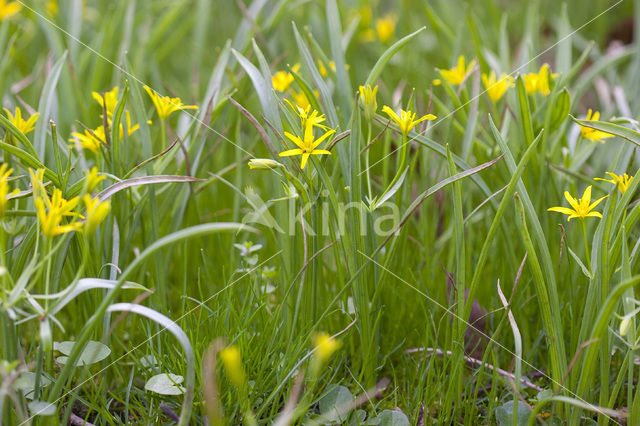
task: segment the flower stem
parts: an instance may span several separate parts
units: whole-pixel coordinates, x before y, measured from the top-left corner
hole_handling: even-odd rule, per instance
[[[591,266],[589,249],[587,236],[586,227],[586,222],[584,218],[581,218],[581,220],[583,232],[585,251],[585,253],[587,265],[590,275],[592,275],[592,270]]]
[[[366,149],[365,156],[365,163],[366,177],[368,196],[369,200],[373,199],[372,198],[371,180],[370,175],[370,166],[369,168],[370,160],[370,154],[369,149]],[[371,141],[371,133],[372,129],[371,122],[367,122],[367,137],[365,140],[365,148]]]
[[[161,118],[160,120],[161,126],[161,152],[165,150],[166,146],[166,135],[165,120]]]

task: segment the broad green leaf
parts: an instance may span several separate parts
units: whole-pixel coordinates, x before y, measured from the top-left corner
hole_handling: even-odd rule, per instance
[[[109,347],[99,342],[93,341],[88,341],[85,347],[80,354],[75,363],[76,366],[89,365],[99,362],[105,359],[110,355],[111,351]],[[54,349],[68,356],[61,356],[56,359],[57,362],[61,364],[66,364],[69,358],[68,357],[72,352],[76,342],[70,341],[63,342],[54,342]]]
[[[344,408],[347,405],[353,401],[354,397],[348,388],[340,385],[336,385],[329,390],[318,402],[321,417],[325,420],[330,422],[334,422],[338,421],[343,422],[347,419],[349,412],[341,412]]]
[[[180,395],[185,392],[185,388],[180,385],[184,380],[183,376],[173,374],[161,373],[150,378],[145,385],[145,390],[153,392],[162,395]]]
[[[513,401],[508,401],[501,406],[497,407],[495,413],[497,422],[500,426],[516,426],[526,425],[532,410],[529,406],[518,399],[517,408],[517,423],[514,425],[513,420],[514,405]]]
[[[24,396],[28,399],[33,399],[33,393],[35,388],[36,382],[36,373],[32,372],[23,372],[20,376],[13,384],[14,389],[22,392]],[[52,382],[46,376],[40,375],[40,387],[43,388],[47,386]]]
[[[57,410],[57,408],[55,404],[44,401],[32,401],[28,403],[28,406],[32,416],[51,416],[55,414]]]
[[[411,423],[406,415],[400,411],[387,409],[382,411],[379,415],[367,421],[364,425],[387,426],[410,426]]]

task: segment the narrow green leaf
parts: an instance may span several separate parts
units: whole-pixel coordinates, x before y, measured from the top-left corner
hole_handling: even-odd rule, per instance
[[[38,107],[39,117],[36,123],[34,134],[34,148],[40,159],[46,161],[45,155],[46,151],[47,129],[49,125],[49,120],[52,119],[51,114],[54,106],[53,103],[56,98],[55,93],[57,85],[62,69],[65,64],[67,57],[67,52],[65,51],[61,58],[57,61],[47,78],[41,94]]]
[[[248,60],[240,53],[232,48],[233,54],[249,76],[255,88],[265,116],[278,131],[282,132],[282,124],[278,112],[276,103],[274,102],[271,81],[266,81],[261,72]]]
[[[372,69],[367,78],[364,85],[369,85],[374,86],[376,81],[387,63],[397,52],[420,33],[426,29],[426,27],[422,27],[416,31],[404,37],[398,41],[388,48],[378,60]]]
[[[533,125],[531,119],[531,114],[528,97],[525,88],[524,81],[522,76],[518,76],[516,82],[516,87],[518,106],[518,115],[524,134],[527,147],[534,140]]]

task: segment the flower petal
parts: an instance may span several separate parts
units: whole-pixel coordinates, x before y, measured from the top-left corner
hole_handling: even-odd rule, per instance
[[[589,206],[589,210],[591,210],[597,206],[600,202],[609,196],[610,195],[607,195],[597,200]]]
[[[400,117],[397,115],[395,111],[388,106],[386,105],[384,105],[382,109],[382,112],[386,113],[389,117],[391,119],[397,123],[399,124],[401,121]]]
[[[579,206],[578,200],[577,200],[570,195],[568,191],[565,191],[564,194],[565,198],[569,203],[573,209],[577,209]]]
[[[301,169],[304,169],[307,163],[308,159],[310,155],[309,153],[304,153],[303,155],[302,153],[301,165]]]
[[[580,204],[582,205],[589,206],[589,205],[591,201],[592,190],[592,186],[590,184],[584,191],[582,196],[580,200]]]
[[[280,158],[281,157],[290,156],[299,155],[303,154],[303,150],[301,149],[292,149],[279,153]]]
[[[312,150],[313,150],[328,137],[335,133],[335,130],[332,129],[328,131],[314,142],[313,142],[312,146]]]
[[[546,210],[553,212],[557,212],[568,215],[575,215],[575,210],[570,209],[566,207],[553,207]]]
[[[297,136],[285,131],[284,133],[286,137],[296,144],[298,147],[303,148],[304,148],[304,144],[302,140],[299,136]]]

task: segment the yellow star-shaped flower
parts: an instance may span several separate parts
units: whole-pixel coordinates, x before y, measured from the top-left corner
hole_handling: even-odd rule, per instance
[[[192,109],[198,109],[198,107],[194,105],[183,105],[181,98],[172,98],[167,96],[163,96],[154,91],[148,86],[144,86],[144,88],[147,92],[152,100],[156,109],[161,120],[165,120],[174,112],[179,110]]]
[[[388,105],[384,105],[382,111],[388,115],[390,119],[396,123],[400,131],[405,138],[413,128],[413,127],[425,120],[433,120],[437,118],[434,114],[427,114],[416,120],[416,113],[409,111],[401,110],[399,115],[392,109]]]
[[[602,218],[602,214],[596,211],[592,211],[600,202],[608,196],[602,197],[591,204],[591,198],[592,186],[588,186],[585,190],[581,198],[577,199],[573,197],[565,190],[564,196],[572,208],[562,207],[553,207],[548,209],[548,211],[558,212],[563,214],[568,215],[568,222],[573,218],[579,218],[583,219],[587,217],[595,217]]]
[[[314,139],[312,122],[307,121],[305,126],[304,139],[285,131],[285,136],[298,146],[299,148],[289,150],[279,153],[279,157],[299,155],[302,155],[301,164],[301,169],[304,169],[306,165],[310,155],[331,155],[330,151],[319,149],[316,148],[327,138],[336,131],[332,129],[327,130],[321,137],[314,141]]]
[[[580,126],[581,134],[583,138],[604,143],[604,139],[614,137],[612,134],[595,129],[588,127],[584,126]],[[600,114],[598,111],[594,112],[589,108],[586,118],[587,121],[599,121]]]
[[[616,185],[622,195],[625,193],[633,178],[633,176],[630,176],[626,173],[620,175],[610,172],[605,173],[611,177],[611,179],[595,178],[597,180],[608,182]]]
[[[464,81],[466,77],[471,71],[476,63],[473,59],[465,68],[465,60],[464,56],[459,56],[456,66],[450,69],[446,70],[438,70],[444,79],[453,85],[459,85]]]

